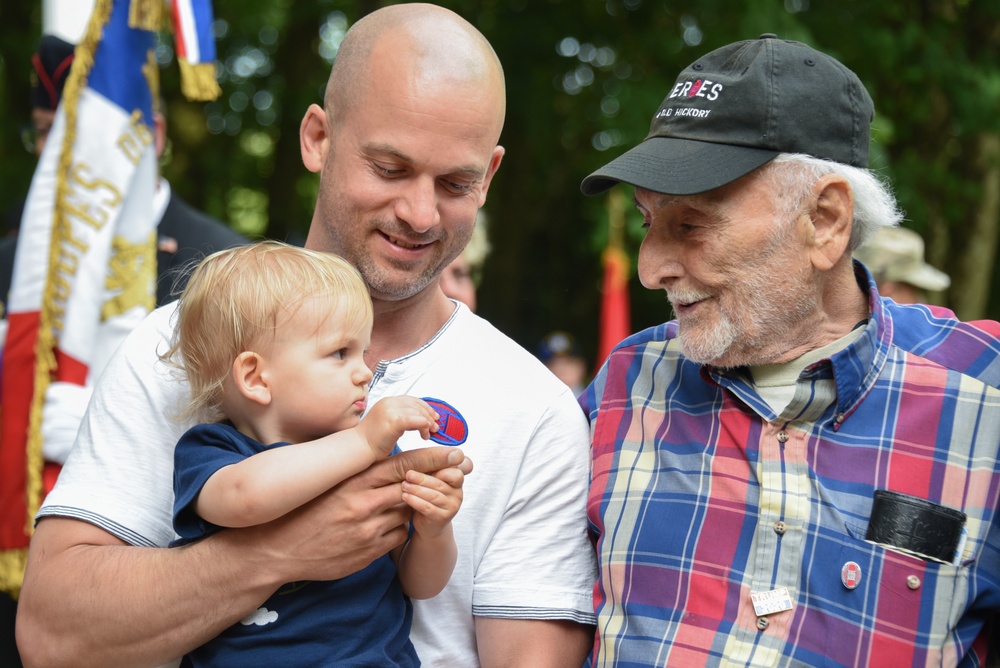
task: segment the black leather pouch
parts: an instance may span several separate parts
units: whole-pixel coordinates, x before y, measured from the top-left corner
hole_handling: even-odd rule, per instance
[[[953,564],[959,547],[966,518],[963,512],[916,497],[886,490],[877,490],[874,494],[872,512],[866,536],[866,540],[911,553],[921,558]]]

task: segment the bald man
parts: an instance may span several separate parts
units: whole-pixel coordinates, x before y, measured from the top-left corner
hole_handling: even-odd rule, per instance
[[[386,396],[409,394],[427,398],[441,416],[437,448],[422,449],[420,438],[400,440],[402,454],[379,463],[299,511],[262,527],[221,531],[184,548],[162,549],[174,536],[171,520],[172,446],[188,426],[169,418],[184,389],[156,360],[171,335],[173,304],[157,310],[138,328],[106,370],[67,465],[40,512],[30,551],[18,620],[18,641],[29,665],[155,665],[178,657],[253,613],[282,583],[343,578],[405,540],[409,512],[399,503],[405,471],[476,470],[465,480],[463,508],[453,522],[460,558],[448,587],[435,599],[415,602],[412,638],[424,666],[580,666],[593,640],[591,589],[597,573],[584,519],[589,447],[586,422],[571,393],[524,350],[440,290],[439,275],[465,246],[504,152],[498,143],[505,112],[503,72],[492,48],[478,31],[452,12],[431,5],[409,4],[383,8],[355,24],[346,36],[330,76],[324,106],[310,106],[300,127],[305,167],[320,174],[319,194],[306,246],[341,254],[359,268],[374,298],[375,322],[367,362],[374,372],[369,405]]]

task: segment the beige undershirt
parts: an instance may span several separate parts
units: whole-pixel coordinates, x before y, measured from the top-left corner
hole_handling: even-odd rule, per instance
[[[809,351],[797,358],[783,363],[758,365],[750,367],[749,370],[758,393],[778,416],[793,398],[796,384],[801,373],[805,368],[818,361],[828,358],[847,347],[864,332],[864,327],[858,327],[842,337],[820,348]]]

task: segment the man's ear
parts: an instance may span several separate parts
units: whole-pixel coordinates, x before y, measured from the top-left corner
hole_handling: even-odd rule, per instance
[[[818,179],[813,186],[814,205],[809,213],[812,242],[810,250],[810,258],[814,266],[821,271],[829,270],[839,262],[848,251],[853,219],[853,196],[848,182],[840,175],[830,174]]]
[[[240,354],[233,363],[232,372],[232,379],[237,390],[246,398],[263,406],[269,405],[271,398],[270,391],[264,369],[263,358],[255,352],[245,351]]]
[[[500,164],[505,153],[505,149],[501,146],[494,147],[494,150],[484,180],[480,195],[480,201],[479,206],[481,207],[485,204],[489,187],[495,174],[499,168]]]
[[[308,109],[300,125],[300,145],[303,162],[306,168],[312,172],[317,173],[321,171],[325,160],[326,153],[329,148],[330,130],[326,113],[323,108],[316,104],[312,104]]]

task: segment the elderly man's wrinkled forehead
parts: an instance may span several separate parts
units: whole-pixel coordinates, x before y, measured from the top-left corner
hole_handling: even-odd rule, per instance
[[[755,172],[715,189],[700,193],[689,195],[680,195],[661,193],[636,187],[633,197],[633,201],[637,207],[644,208],[688,207],[703,210],[715,210],[723,208],[732,198],[735,192],[740,189]]]

